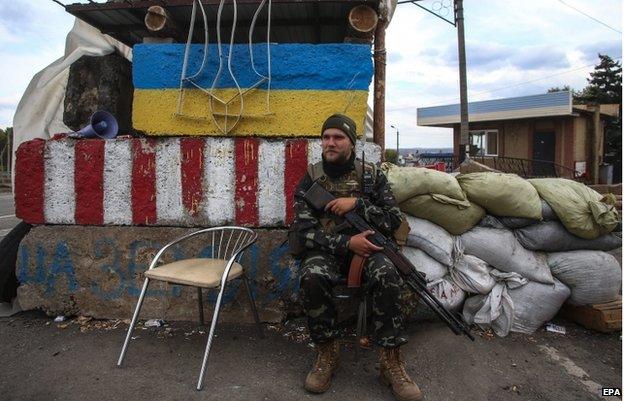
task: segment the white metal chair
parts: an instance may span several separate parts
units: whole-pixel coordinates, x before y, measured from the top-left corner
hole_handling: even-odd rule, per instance
[[[202,288],[215,289],[219,290],[215,306],[196,390],[202,390],[206,367],[218,318],[223,295],[228,282],[234,279],[241,279],[245,285],[247,294],[260,338],[264,337],[247,275],[239,262],[245,250],[257,241],[257,235],[252,229],[241,227],[226,226],[199,230],[179,238],[169,243],[159,250],[150,264],[148,270],[144,273],[145,279],[117,364],[121,367],[130,339],[138,318],[150,280],[156,280],[180,285],[197,286],[199,307],[199,320],[203,324],[203,313]],[[200,258],[180,260],[157,267],[156,265],[161,256],[169,247],[200,234],[206,234],[211,237],[212,253],[210,258]]]

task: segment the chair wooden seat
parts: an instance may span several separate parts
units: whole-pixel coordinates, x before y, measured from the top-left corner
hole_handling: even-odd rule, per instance
[[[205,258],[196,258],[181,260],[163,265],[145,272],[144,274],[146,278],[178,284],[188,285],[205,288],[218,288],[227,264],[228,260]],[[243,271],[243,267],[238,263],[234,262],[229,273],[227,281],[240,277]]]

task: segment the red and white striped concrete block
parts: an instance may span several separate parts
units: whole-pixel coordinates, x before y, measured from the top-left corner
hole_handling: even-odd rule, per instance
[[[34,224],[194,226],[211,226],[234,224],[255,227],[281,227],[289,224],[293,217],[292,205],[294,188],[305,172],[307,165],[320,159],[320,141],[316,139],[271,140],[254,138],[181,138],[151,139],[121,138],[113,140],[87,139],[35,140],[22,144],[17,151],[15,185],[16,215],[25,221]],[[378,145],[367,143],[364,148],[367,161],[379,162],[381,154]],[[361,144],[356,151],[361,155]]]

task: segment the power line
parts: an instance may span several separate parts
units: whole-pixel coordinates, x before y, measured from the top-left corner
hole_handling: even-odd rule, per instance
[[[471,93],[471,97],[482,94],[495,92],[504,90],[520,86],[542,80],[578,71],[586,68],[595,66],[595,64],[590,64],[553,74],[518,83],[516,84],[498,88]],[[456,102],[458,97],[454,97],[454,98],[442,101],[426,106],[427,107],[431,107],[435,106],[448,104],[450,102]],[[405,107],[390,109],[387,111],[396,111],[413,109],[418,107],[412,106],[408,106],[410,107]],[[622,56],[613,58],[613,60],[618,60],[622,59]]]
[[[571,5],[566,3],[562,0],[558,0],[559,2],[568,7],[587,17],[616,32],[621,34],[623,33],[619,30],[609,25],[586,13],[579,9],[578,9]]]

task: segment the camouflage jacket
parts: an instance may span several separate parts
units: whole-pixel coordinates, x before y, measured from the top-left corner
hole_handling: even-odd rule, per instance
[[[353,229],[342,231],[336,233],[330,232],[323,227],[320,220],[324,217],[328,217],[326,213],[320,213],[313,210],[302,197],[313,182],[310,176],[307,172],[298,185],[294,195],[294,206],[295,218],[290,228],[291,232],[290,241],[298,241],[300,246],[306,251],[311,250],[323,251],[338,256],[344,256],[349,253],[348,242],[351,236],[357,234]],[[376,169],[373,190],[368,198],[357,197],[355,209],[369,223],[383,234],[389,236],[401,225],[401,212],[390,189],[386,178],[381,170]]]

